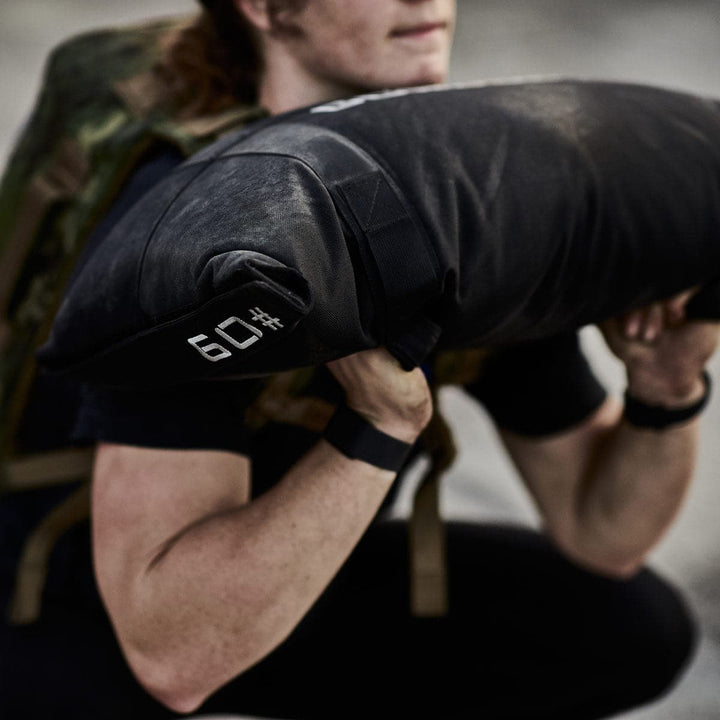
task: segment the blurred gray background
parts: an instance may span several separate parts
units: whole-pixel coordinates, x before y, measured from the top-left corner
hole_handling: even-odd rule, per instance
[[[464,81],[515,76],[553,75],[638,81],[720,97],[720,0],[516,0],[459,0],[459,18],[451,79]],[[682,586],[694,606],[702,627],[701,648],[686,677],[669,697],[643,710],[621,716],[626,720],[719,720],[720,711],[720,501],[718,429],[720,425],[720,401],[715,397],[706,415],[696,483],[677,523],[653,555],[651,563]],[[4,164],[13,139],[30,109],[39,86],[44,59],[49,49],[63,38],[82,30],[195,9],[194,0],[124,0],[118,3],[99,0],[0,0],[0,167]],[[456,392],[447,389],[441,400],[458,431],[462,453],[444,486],[443,507],[447,516],[482,518],[535,524],[536,518],[528,500],[494,441],[493,431],[480,411]],[[619,368],[608,355],[594,330],[588,329],[583,337],[596,368],[611,388],[621,390],[624,382]],[[408,503],[401,497],[397,512],[404,512]],[[716,359],[713,368],[718,379],[720,364]]]

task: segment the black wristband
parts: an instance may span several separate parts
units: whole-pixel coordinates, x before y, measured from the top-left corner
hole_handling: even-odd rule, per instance
[[[704,371],[701,376],[705,386],[705,390],[701,398],[691,405],[683,408],[667,408],[661,405],[650,405],[632,397],[626,389],[625,396],[624,418],[634,427],[662,430],[669,426],[687,421],[699,414],[705,407],[709,400],[711,392],[711,380],[708,372]]]
[[[394,438],[379,430],[357,413],[345,405],[341,405],[327,424],[323,436],[327,441],[343,454],[352,459],[358,459],[378,467],[396,472],[403,466],[413,445]]]

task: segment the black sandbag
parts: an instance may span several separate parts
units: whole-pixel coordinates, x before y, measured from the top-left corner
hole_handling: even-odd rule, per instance
[[[720,108],[715,101],[644,86],[608,83],[559,82],[400,90],[331,103],[263,121],[220,142],[185,163],[134,208],[84,263],[60,308],[49,339],[38,356],[45,368],[112,385],[157,385],[199,378],[249,376],[320,363],[366,348],[385,344],[409,367],[435,346],[449,348],[502,344],[548,336],[600,320],[698,284],[714,283],[720,275]],[[705,315],[718,316],[717,294],[698,306]]]

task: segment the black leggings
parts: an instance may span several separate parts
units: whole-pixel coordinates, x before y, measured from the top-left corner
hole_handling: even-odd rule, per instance
[[[211,698],[200,710],[308,720],[369,718],[474,718],[532,720],[580,720],[604,717],[655,698],[668,688],[685,666],[694,646],[695,630],[683,600],[668,584],[646,569],[627,582],[604,579],[577,568],[561,556],[540,534],[517,528],[455,523],[448,524],[450,615],[440,619],[416,619],[408,614],[407,543],[404,523],[375,523],[316,605],[291,636],[275,652]],[[65,718],[103,720],[177,717],[147,696],[132,678],[121,657],[91,579],[86,528],[79,528],[63,540],[55,555],[41,622],[21,629],[3,625],[0,631],[0,717],[16,720]],[[2,600],[7,597],[15,544],[2,543]],[[7,513],[0,512],[0,541],[8,539]]]

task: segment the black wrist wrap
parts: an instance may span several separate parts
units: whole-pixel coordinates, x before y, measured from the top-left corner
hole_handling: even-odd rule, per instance
[[[379,430],[349,407],[342,405],[337,410],[326,426],[323,437],[332,445],[343,454],[352,459],[358,459],[378,467],[396,472],[403,466],[412,447],[411,444],[401,441]]]
[[[626,389],[625,396],[624,418],[632,425],[641,428],[660,430],[672,425],[681,423],[691,419],[700,413],[708,403],[711,392],[711,377],[704,370],[701,376],[705,386],[705,391],[700,399],[691,405],[683,408],[667,408],[663,406],[647,404],[631,396]]]

